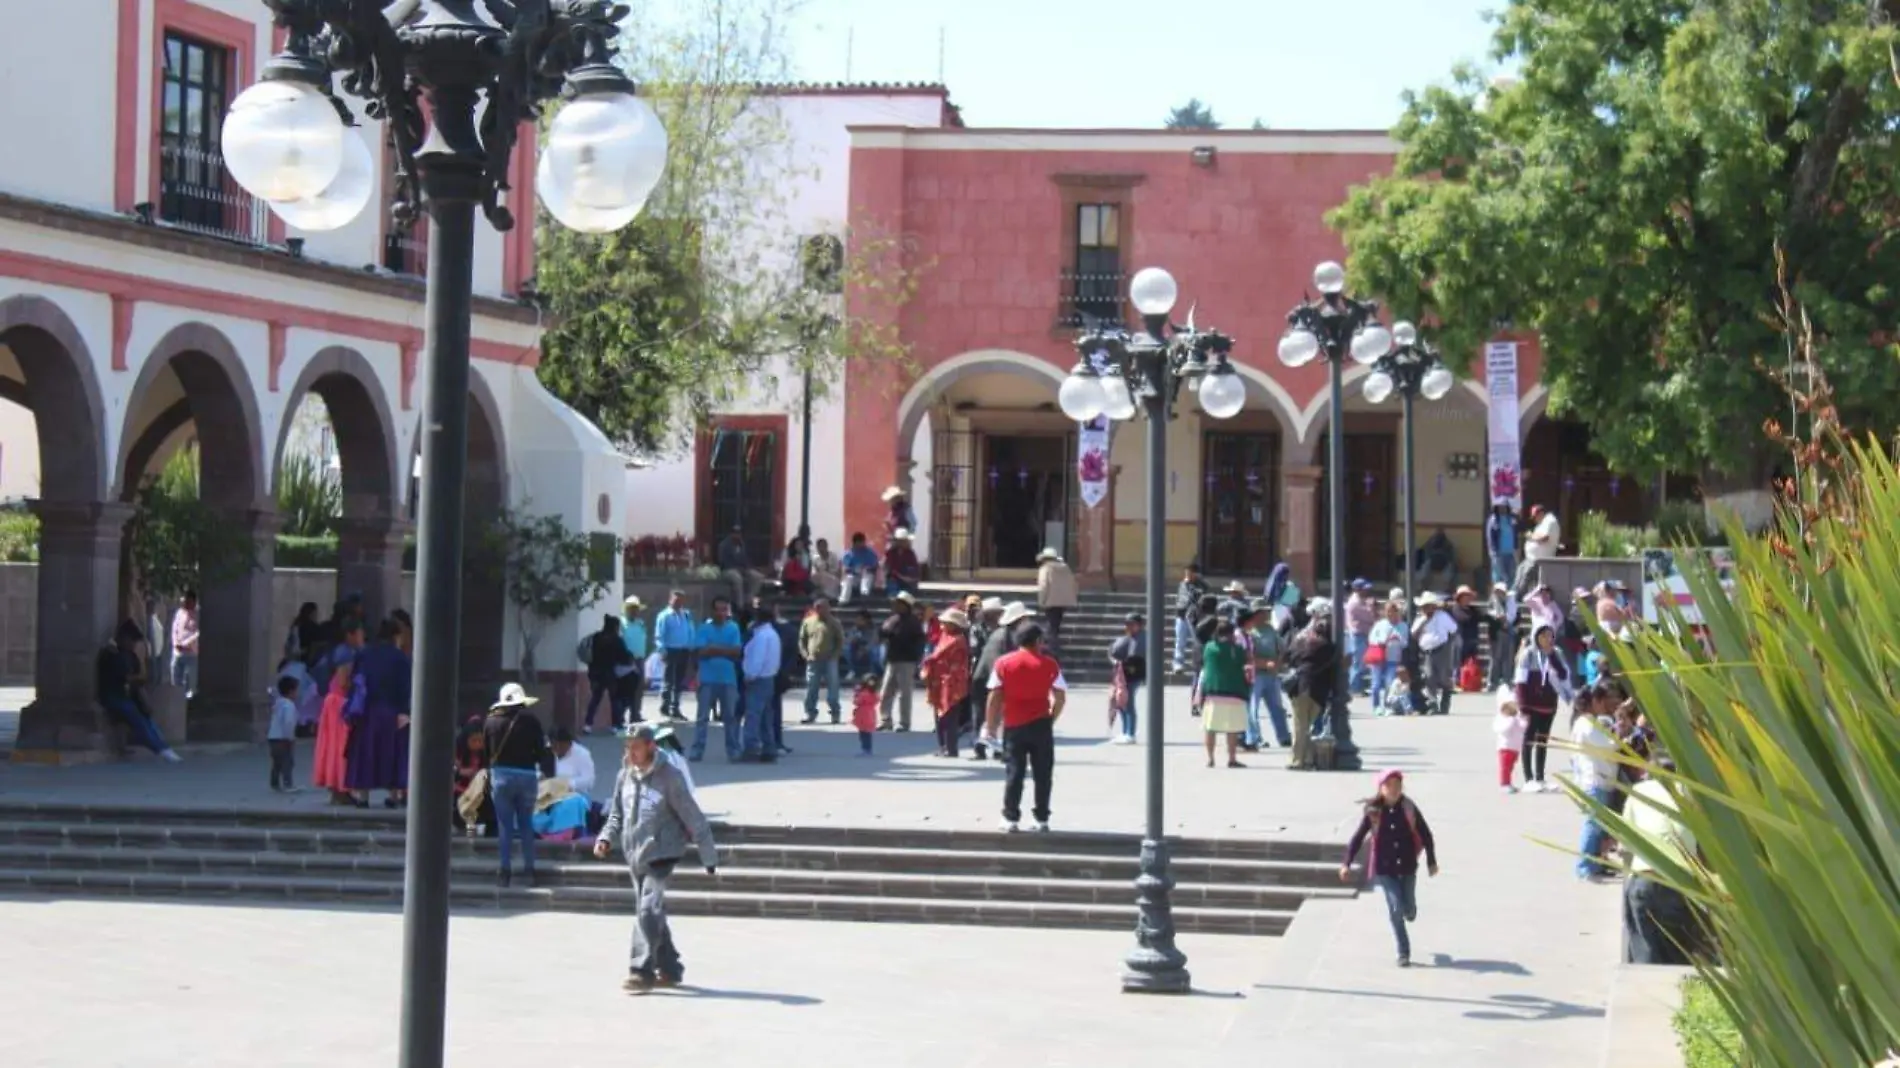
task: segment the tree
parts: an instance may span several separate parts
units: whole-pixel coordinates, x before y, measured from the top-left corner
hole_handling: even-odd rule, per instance
[[[1169,129],[1218,130],[1221,124],[1215,119],[1210,108],[1197,98],[1191,98],[1185,104],[1171,109],[1163,125]]]
[[[1774,451],[1759,427],[1790,407],[1770,372],[1790,364],[1792,348],[1776,312],[1783,279],[1813,318],[1817,359],[1839,390],[1849,427],[1885,426],[1900,378],[1890,338],[1900,301],[1900,202],[1893,122],[1900,106],[1889,57],[1900,0],[1853,4],[1799,0],[1513,0],[1497,20],[1495,58],[1519,63],[1520,77],[1484,86],[1471,68],[1458,68],[1451,83],[1409,95],[1395,134],[1402,147],[1393,173],[1355,189],[1329,219],[1345,238],[1356,285],[1387,297],[1397,315],[1433,320],[1445,351],[1473,353],[1505,323],[1541,336],[1550,410],[1592,423],[1597,450],[1622,472],[1645,478],[1665,471],[1702,473],[1706,490],[1760,490],[1773,469]]]
[[[257,567],[256,546],[247,531],[224,520],[216,511],[201,502],[199,495],[199,456],[196,444],[189,444],[174,452],[160,472],[138,489],[136,508],[126,537],[136,590],[148,606],[158,601],[177,598],[187,590],[197,590],[242,576]]]
[[[605,534],[591,535],[570,530],[559,515],[528,515],[505,508],[484,530],[475,557],[486,580],[501,584],[514,611],[522,643],[520,670],[523,681],[534,681],[536,670],[535,651],[547,625],[591,607],[607,594],[614,579],[613,561],[620,551],[619,540]]]
[[[776,99],[756,92],[759,86],[791,81],[784,26],[796,0],[688,0],[676,21],[631,21],[622,42],[624,61],[669,132],[669,158],[661,183],[641,216],[624,230],[603,236],[574,233],[543,217],[535,284],[554,321],[544,338],[539,377],[547,388],[629,450],[655,454],[685,444],[702,417],[740,397],[770,397],[778,388],[771,371],[787,356],[794,374],[811,367],[820,393],[848,359],[904,359],[906,351],[893,328],[845,320],[839,295],[846,287],[901,304],[915,292],[915,273],[874,271],[889,236],[866,233],[797,234],[789,217],[789,193],[810,175]],[[823,239],[825,271],[812,272],[814,239]]]

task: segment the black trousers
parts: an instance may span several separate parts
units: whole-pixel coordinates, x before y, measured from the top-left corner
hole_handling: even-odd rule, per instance
[[[936,718],[936,737],[939,748],[951,756],[956,756],[958,752],[958,738],[962,729],[968,703],[967,697]]]
[[[1544,780],[1547,748],[1556,713],[1553,709],[1548,712],[1525,711],[1527,726],[1522,744],[1521,763],[1526,783]]]
[[[1043,609],[1049,623],[1049,636],[1052,642],[1059,642],[1064,619],[1067,611],[1067,607],[1052,607]]]
[[[661,701],[662,713],[667,717],[677,719],[683,718],[680,708],[682,689],[691,664],[691,650],[667,650],[663,657],[665,668]]]
[[[1017,727],[1005,728],[1003,741],[1006,758],[1006,778],[1003,809],[1003,817],[1012,823],[1020,820],[1025,775],[1033,776],[1034,788],[1033,818],[1040,822],[1047,822],[1050,817],[1050,803],[1053,780],[1054,754],[1053,720],[1045,717]]]
[[[1679,892],[1645,875],[1637,874],[1628,879],[1624,889],[1625,962],[1635,964],[1686,965],[1691,963],[1690,954],[1699,944],[1701,933],[1700,922],[1691,903]]]
[[[290,789],[293,785],[294,753],[294,741],[287,739],[273,739],[268,742],[271,763],[270,774],[270,784],[273,789]]]

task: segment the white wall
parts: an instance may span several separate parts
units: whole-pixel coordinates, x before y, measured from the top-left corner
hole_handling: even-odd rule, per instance
[[[53,4],[23,4],[5,3],[9,15],[27,16],[15,8],[33,7],[30,17],[10,17],[0,41],[0,136],[5,161],[0,164],[0,189],[26,196],[62,201],[95,210],[111,210],[113,194],[114,125],[116,6],[106,0]]]

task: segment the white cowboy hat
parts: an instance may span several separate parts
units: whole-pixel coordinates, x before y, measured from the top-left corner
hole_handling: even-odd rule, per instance
[[[1310,616],[1330,616],[1332,609],[1332,602],[1328,597],[1312,597],[1307,604],[1307,611]]]
[[[961,630],[967,630],[969,626],[969,621],[967,616],[961,609],[951,608],[940,613],[937,618],[941,625],[956,627]]]
[[[498,700],[490,706],[491,710],[518,707],[527,707],[538,703],[538,699],[527,694],[519,683],[505,683],[500,687]]]
[[[1055,548],[1045,547],[1037,554],[1036,561],[1039,563],[1054,560],[1061,560],[1061,555]]]
[[[900,486],[892,485],[883,491],[881,495],[881,501],[888,502],[898,497],[905,496],[905,492]]]
[[[1416,604],[1420,607],[1441,607],[1445,604],[1443,598],[1437,593],[1433,591],[1427,591],[1416,598]]]
[[[1227,584],[1223,589],[1222,593],[1246,594],[1248,591],[1246,585],[1237,579]]]
[[[915,604],[915,597],[908,591],[900,590],[892,599],[897,602],[901,602],[907,604]]]
[[[990,597],[982,600],[980,607],[981,612],[986,613],[1003,611],[1005,604],[1000,597]]]
[[[638,610],[643,609],[644,605],[642,599],[636,595],[630,595],[623,601],[623,607]]]
[[[1389,601],[1395,601],[1403,603],[1407,598],[1404,588],[1394,587],[1390,590],[1388,597]]]
[[[912,534],[910,530],[906,528],[900,527],[894,530],[892,534],[893,540],[902,541],[908,541],[912,539]]]
[[[1007,604],[1004,608],[1000,624],[1005,627],[1010,626],[1019,621],[1033,616],[1034,612],[1028,608],[1024,602],[1016,601]]]

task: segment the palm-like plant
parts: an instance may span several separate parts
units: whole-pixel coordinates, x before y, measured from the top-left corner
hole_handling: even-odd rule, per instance
[[[1741,1031],[1745,1062],[1763,1068],[1829,1068],[1874,1065],[1900,1044],[1900,692],[1900,472],[1878,447],[1808,452],[1805,478],[1766,537],[1748,538],[1733,528],[1735,588],[1729,597],[1703,561],[1684,569],[1707,627],[1707,644],[1690,639],[1685,628],[1664,626],[1614,654],[1677,769],[1661,773],[1702,853],[1700,862],[1685,866],[1600,807],[1598,817],[1657,873],[1705,907],[1719,962],[1699,967]]]
[[[301,537],[320,537],[333,532],[336,520],[342,513],[342,495],[340,481],[313,455],[294,452],[284,458],[280,467],[277,488],[279,514],[283,522],[283,534]]]

